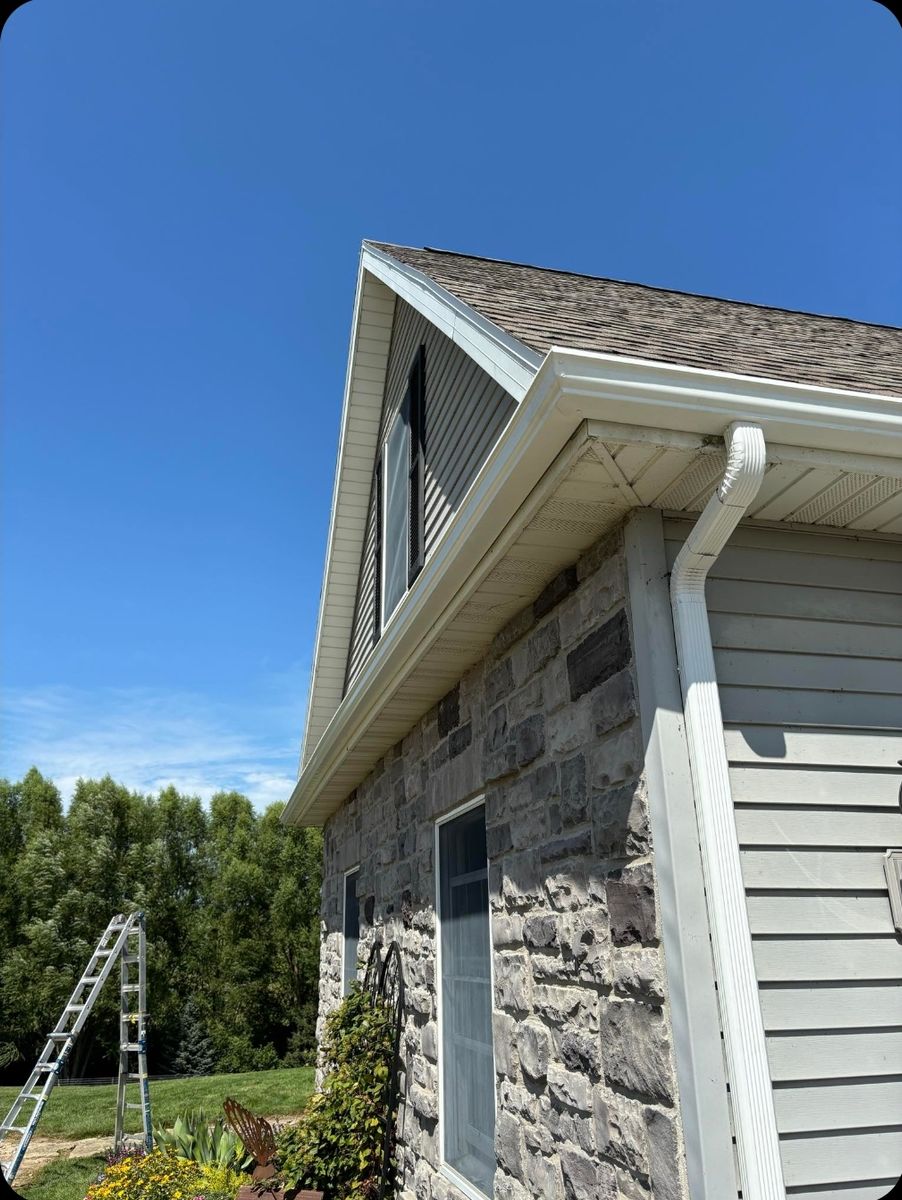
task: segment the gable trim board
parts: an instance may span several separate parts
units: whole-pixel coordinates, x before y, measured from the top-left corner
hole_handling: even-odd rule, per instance
[[[355,608],[355,581],[342,580],[334,569],[338,564],[352,572],[358,569],[364,544],[369,488],[355,473],[362,471],[370,477],[376,457],[396,297],[404,299],[467,353],[517,401],[522,400],[543,357],[510,336],[420,272],[363,243],[358,269],[334,483],[301,760],[302,769],[342,699]]]

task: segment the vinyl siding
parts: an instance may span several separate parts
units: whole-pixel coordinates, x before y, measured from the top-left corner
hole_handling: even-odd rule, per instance
[[[899,761],[902,750],[902,545],[743,526],[738,530],[712,571],[707,594],[740,847],[788,1195],[829,1200],[879,1200],[902,1172],[902,945],[893,928],[883,871],[883,851],[902,844]],[[690,526],[669,520],[664,529],[671,565]]]
[[[404,397],[409,372],[420,344],[426,346],[425,455],[425,483],[424,528],[426,557],[431,553],[513,412],[516,402],[462,350],[408,304],[397,301],[379,435],[380,452],[390,421]],[[347,665],[345,691],[360,671],[376,641],[378,627],[375,598],[375,496],[370,494],[366,529]]]

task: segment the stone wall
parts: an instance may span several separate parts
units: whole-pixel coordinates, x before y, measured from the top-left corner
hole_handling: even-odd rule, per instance
[[[600,543],[554,581],[498,635],[488,656],[389,753],[326,827],[320,1019],[340,999],[342,872],[360,863],[361,954],[364,958],[375,935],[401,944],[408,991],[408,1009],[402,1043],[405,1103],[401,1118],[401,1195],[419,1200],[448,1200],[461,1194],[439,1174],[438,1031],[436,1027],[434,821],[470,797],[485,794],[495,986],[496,1142],[495,1200],[591,1200],[598,1198],[673,1200],[686,1196],[660,930],[642,767],[643,749],[635,696],[622,544],[619,534]]]

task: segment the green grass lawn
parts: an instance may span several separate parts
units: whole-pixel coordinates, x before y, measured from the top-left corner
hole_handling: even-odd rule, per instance
[[[150,1082],[153,1123],[171,1126],[178,1114],[188,1108],[203,1108],[212,1120],[221,1113],[222,1102],[228,1095],[233,1097],[260,1116],[288,1116],[301,1112],[313,1088],[313,1067],[296,1068]],[[36,1136],[78,1139],[109,1134],[112,1141],[115,1117],[115,1086],[74,1086],[57,1086],[52,1094],[37,1127]],[[13,1103],[19,1089],[0,1087],[0,1121]],[[130,1110],[126,1115],[126,1129],[130,1132],[140,1131],[140,1112]],[[129,1100],[137,1100],[137,1088],[131,1087]]]
[[[63,1159],[52,1162],[45,1166],[33,1180],[23,1188],[21,1193],[28,1200],[82,1200],[88,1187],[105,1166],[105,1157],[95,1156],[86,1158],[72,1159]]]

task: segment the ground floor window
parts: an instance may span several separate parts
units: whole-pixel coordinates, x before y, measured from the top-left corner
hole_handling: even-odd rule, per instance
[[[495,1089],[492,1032],[491,950],[484,804],[478,803],[438,824],[438,902],[440,967],[441,1099],[440,1125],[444,1163],[483,1196],[491,1197],[495,1163],[494,1143]]]
[[[344,879],[343,928],[343,959],[342,986],[343,994],[347,995],[357,974],[359,931],[359,904],[357,890],[359,870],[355,869],[346,873]]]

